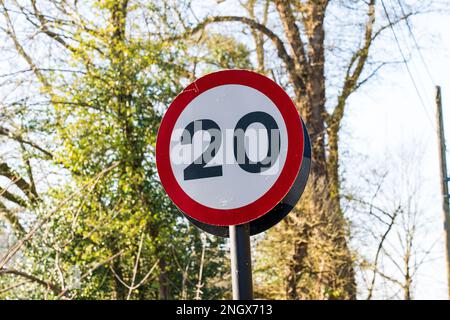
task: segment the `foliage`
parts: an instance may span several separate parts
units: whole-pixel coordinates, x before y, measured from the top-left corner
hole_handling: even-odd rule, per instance
[[[95,299],[126,298],[150,299],[163,298],[198,298],[221,297],[228,284],[222,283],[223,275],[228,272],[223,261],[225,252],[222,239],[202,236],[200,232],[187,223],[168,199],[158,180],[154,160],[154,150],[157,131],[163,110],[181,89],[181,80],[191,76],[187,67],[192,58],[186,55],[187,45],[181,41],[176,47],[172,42],[149,36],[142,36],[144,27],[130,20],[141,13],[157,19],[163,9],[157,6],[132,5],[124,1],[98,1],[89,9],[94,18],[90,20],[89,15],[81,16],[81,23],[75,23],[70,28],[60,27],[64,32],[71,35],[72,42],[67,42],[47,29],[47,35],[66,47],[65,58],[42,82],[42,94],[48,97],[53,108],[47,113],[48,129],[53,132],[57,144],[53,156],[53,164],[70,172],[66,182],[50,189],[45,193],[46,201],[39,210],[35,210],[37,220],[42,219],[50,208],[65,203],[33,238],[33,244],[24,251],[24,257],[18,262],[23,271],[43,278],[57,287],[49,294],[47,288],[35,284],[38,288],[30,298],[38,298],[62,295],[71,298]],[[245,67],[248,63],[248,49],[231,39],[212,34],[201,44],[208,53],[209,61],[200,57],[195,60],[204,63],[205,70],[221,67]],[[82,190],[81,194],[70,201],[65,201],[75,190]],[[36,11],[35,19],[42,24],[40,12]],[[111,168],[105,175],[97,176],[105,168]],[[96,181],[86,187],[91,180]]]

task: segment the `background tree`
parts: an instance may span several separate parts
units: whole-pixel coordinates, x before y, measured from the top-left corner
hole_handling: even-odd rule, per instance
[[[361,278],[359,291],[361,297],[369,300],[382,297],[409,300],[414,299],[414,290],[419,278],[420,272],[424,265],[433,261],[432,250],[439,240],[439,235],[433,235],[426,242],[430,221],[424,202],[428,196],[424,188],[425,177],[420,169],[423,165],[423,155],[420,150],[423,143],[416,142],[413,148],[403,145],[398,146],[393,150],[386,150],[386,154],[390,159],[389,163],[383,163],[374,159],[373,169],[361,174],[366,181],[365,188],[358,187],[358,194],[350,192],[345,196],[345,202],[348,206],[355,224],[353,236],[354,240],[358,242],[360,248],[356,265]]]
[[[180,43],[178,47],[160,38],[158,29],[173,30],[173,7],[167,7],[165,2],[152,4],[124,1],[100,1],[90,4],[66,1],[60,3],[41,1],[1,3],[4,23],[2,29],[18,55],[25,61],[27,69],[39,82],[41,103],[46,104],[45,125],[34,129],[38,132],[51,132],[54,143],[51,155],[53,167],[65,168],[67,176],[62,184],[45,191],[47,202],[57,206],[75,190],[84,188],[86,192],[68,202],[49,219],[33,237],[35,244],[32,249],[25,251],[22,266],[31,264],[37,267],[27,273],[40,275],[45,282],[52,283],[52,295],[69,297],[92,298],[199,298],[221,296],[220,280],[225,270],[223,260],[222,239],[208,237],[200,238],[200,233],[182,218],[165,195],[156,175],[154,159],[154,146],[161,113],[180,90],[184,79],[192,78],[193,59],[183,60],[189,44]],[[195,65],[203,61],[204,68],[246,66],[248,51],[233,39],[213,34],[209,34],[194,44],[207,55],[196,57]],[[50,68],[44,58],[34,59],[33,48],[15,29],[34,35],[33,41],[43,41],[53,52],[47,57]],[[76,268],[81,275],[101,261],[105,261],[74,288],[66,284]],[[19,185],[34,202],[33,187],[10,175],[10,180]],[[18,226],[17,221],[25,218],[21,214],[11,215],[5,211],[5,216],[12,226]],[[90,187],[85,189],[87,181],[92,181],[105,168],[112,168]],[[35,212],[39,220],[40,214],[24,201],[19,202],[25,212]],[[30,116],[31,106],[24,102],[25,118]],[[22,275],[4,270],[2,274],[17,277]],[[4,190],[1,197],[13,199],[8,190]],[[5,176],[8,168],[4,165],[1,174]],[[209,282],[209,278],[216,278],[219,283]],[[42,293],[49,291],[41,284]],[[51,156],[38,149],[45,156]]]

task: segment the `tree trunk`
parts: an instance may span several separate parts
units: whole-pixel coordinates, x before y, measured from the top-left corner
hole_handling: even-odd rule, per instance
[[[125,286],[122,284],[118,278],[123,279],[123,275],[121,265],[121,261],[120,257],[118,257],[114,260],[113,265],[113,269],[117,276],[113,276],[114,280],[114,298],[117,300],[125,300],[127,295],[127,291]]]
[[[169,298],[170,291],[169,290],[169,284],[168,277],[166,269],[166,263],[165,261],[162,257],[159,262],[159,272],[160,270],[159,277],[159,299],[164,300],[168,300]]]
[[[304,5],[305,15],[303,22],[308,40],[306,47],[302,40],[289,1],[280,0],[275,2],[284,27],[286,36],[296,63],[296,75],[289,74],[292,80],[295,76],[303,81],[291,81],[294,85],[298,84],[295,89],[297,107],[308,127],[312,144],[312,165],[307,194],[292,214],[296,216],[293,227],[298,230],[287,277],[287,297],[293,299],[305,298],[324,299],[354,299],[356,295],[356,286],[351,254],[347,244],[346,222],[341,209],[339,194],[338,139],[338,127],[327,135],[326,128],[327,113],[325,108],[326,96],[324,62],[325,64],[324,45],[325,36],[324,23],[325,13],[328,1],[322,0]]]

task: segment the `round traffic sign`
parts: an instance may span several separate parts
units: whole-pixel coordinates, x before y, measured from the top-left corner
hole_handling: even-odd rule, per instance
[[[209,74],[195,81],[176,97],[168,109],[162,121],[158,134],[156,146],[156,157],[157,167],[161,182],[167,193],[178,208],[190,217],[202,223],[219,226],[238,225],[257,219],[271,210],[284,198],[291,188],[299,172],[303,156],[304,138],[301,120],[292,101],[282,88],[265,76],[245,70],[227,70]]]

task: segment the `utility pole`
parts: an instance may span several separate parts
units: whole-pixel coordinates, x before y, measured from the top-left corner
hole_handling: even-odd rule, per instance
[[[439,146],[438,145],[440,163],[441,181],[442,207],[444,222],[447,265],[448,296],[450,300],[450,219],[449,196],[448,185],[449,179],[447,171],[446,152],[443,117],[442,114],[442,103],[441,90],[440,86],[436,86],[436,103],[437,111],[436,115],[437,125],[437,130]]]

